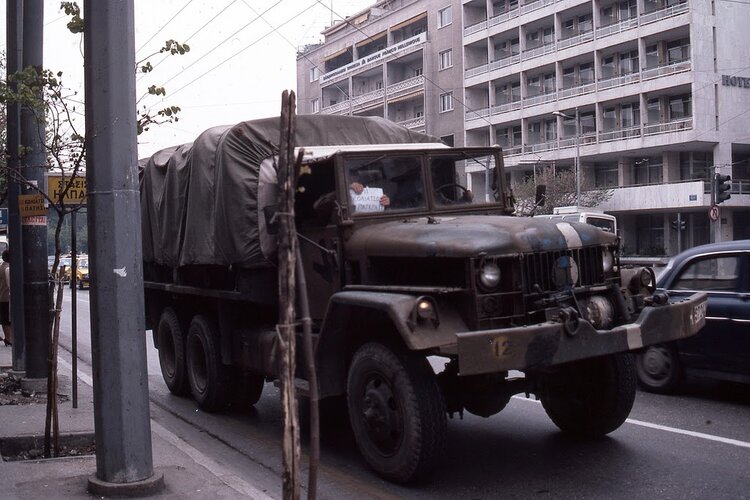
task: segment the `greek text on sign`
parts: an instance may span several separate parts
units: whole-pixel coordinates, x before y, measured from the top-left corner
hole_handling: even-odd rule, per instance
[[[365,187],[361,193],[357,194],[352,190],[350,190],[350,194],[355,212],[379,212],[384,211],[385,208],[380,201],[384,193],[382,188],[369,187]]]
[[[60,194],[67,184],[70,183],[70,186],[63,200],[63,204],[70,205],[86,204],[87,186],[86,177],[74,177],[66,176],[63,183],[63,176],[49,175],[47,178],[47,192],[49,196],[54,202],[59,204]]]
[[[48,211],[45,205],[45,200],[42,194],[37,193],[35,194],[26,194],[18,196],[19,210],[20,217],[42,216],[46,216]]]

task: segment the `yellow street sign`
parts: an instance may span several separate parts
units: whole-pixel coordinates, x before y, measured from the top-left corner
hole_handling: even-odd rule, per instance
[[[37,193],[35,194],[18,195],[19,209],[19,213],[21,217],[28,217],[40,215],[47,215],[48,210],[45,206],[45,200],[42,194]]]
[[[65,177],[63,183],[63,177],[58,175],[47,175],[47,191],[48,195],[55,203],[59,203],[60,194],[67,184],[71,184],[63,200],[64,205],[77,205],[86,203],[87,189],[86,177],[76,177],[72,179],[68,176]]]

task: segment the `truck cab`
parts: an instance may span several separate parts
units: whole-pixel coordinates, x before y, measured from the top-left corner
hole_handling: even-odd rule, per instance
[[[615,216],[602,212],[575,206],[569,206],[567,207],[555,207],[552,214],[545,214],[535,215],[535,217],[544,218],[554,220],[571,221],[585,223],[593,225],[607,232],[615,234],[619,234],[617,230],[617,220]]]

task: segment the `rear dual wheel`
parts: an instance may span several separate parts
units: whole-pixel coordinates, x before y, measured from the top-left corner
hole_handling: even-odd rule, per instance
[[[213,412],[221,410],[229,404],[229,388],[230,380],[228,368],[221,362],[219,333],[214,321],[206,315],[196,315],[192,320],[188,331],[186,344],[187,370],[190,392],[200,408],[208,412]]]
[[[185,336],[177,315],[174,309],[167,307],[162,311],[156,333],[160,366],[164,380],[170,392],[176,395],[183,396],[188,394],[189,388],[186,368],[185,351],[184,345],[185,341]]]

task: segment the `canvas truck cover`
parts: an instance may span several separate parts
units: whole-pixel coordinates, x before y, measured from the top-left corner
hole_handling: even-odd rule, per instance
[[[140,190],[144,262],[174,267],[189,265],[229,265],[249,268],[275,265],[275,240],[264,231],[263,207],[276,204],[276,171],[272,159],[278,151],[280,136],[280,118],[274,117],[207,129],[193,143],[168,148],[140,161]],[[439,143],[435,137],[412,131],[382,118],[317,115],[298,115],[296,119],[295,147],[374,144]]]

